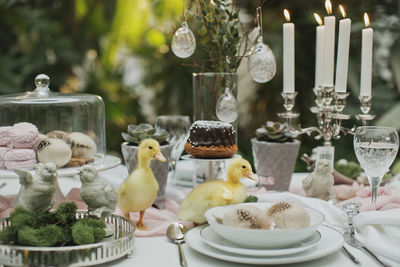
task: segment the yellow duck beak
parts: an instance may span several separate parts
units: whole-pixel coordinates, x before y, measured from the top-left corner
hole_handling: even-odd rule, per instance
[[[163,156],[161,152],[158,152],[155,156],[154,154],[154,158],[162,162],[166,162],[166,158]]]
[[[257,182],[259,181],[257,180],[259,180],[257,175],[252,172],[250,174],[246,176],[248,178]]]

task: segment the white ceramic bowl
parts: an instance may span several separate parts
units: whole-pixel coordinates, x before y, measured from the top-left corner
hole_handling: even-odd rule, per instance
[[[299,229],[285,230],[278,229],[274,230],[256,229],[250,229],[228,226],[217,222],[214,216],[219,218],[223,218],[224,214],[233,208],[238,206],[247,205],[255,206],[263,210],[267,211],[269,207],[275,203],[257,202],[259,203],[243,203],[225,206],[220,206],[212,208],[206,211],[205,216],[209,224],[215,232],[224,238],[243,247],[252,248],[264,248],[268,249],[289,247],[307,238],[313,234],[324,220],[325,218],[321,212],[310,208],[304,207],[310,216],[310,225]]]

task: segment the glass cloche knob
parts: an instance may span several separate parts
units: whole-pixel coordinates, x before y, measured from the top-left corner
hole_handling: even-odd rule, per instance
[[[40,74],[36,76],[35,80],[35,84],[37,88],[48,88],[50,83],[50,78],[45,74]]]

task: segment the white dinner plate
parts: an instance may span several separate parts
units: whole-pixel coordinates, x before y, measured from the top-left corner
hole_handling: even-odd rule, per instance
[[[92,163],[95,167],[97,171],[101,171],[109,169],[118,166],[121,162],[120,158],[110,155],[105,155],[103,163],[95,164]],[[58,176],[60,177],[73,176],[77,174],[80,167],[70,167],[66,168],[61,168],[57,170]],[[0,178],[19,178],[19,177],[15,172],[7,170],[0,170]],[[34,173],[33,169],[30,173]]]
[[[207,226],[200,231],[200,235],[203,241],[209,245],[218,249],[235,254],[257,256],[279,256],[292,254],[304,251],[314,246],[321,239],[321,235],[317,230],[313,235],[306,239],[288,248],[276,249],[253,249],[241,247],[236,244],[225,239],[218,235],[210,226]]]
[[[342,236],[336,231],[326,227],[321,227],[317,230],[321,233],[321,238],[312,249],[307,250],[294,254],[271,257],[263,256],[243,255],[235,254],[215,249],[215,248],[208,245],[203,241],[200,235],[201,231],[205,226],[201,226],[194,228],[187,233],[185,239],[187,244],[193,249],[200,253],[214,258],[231,262],[247,264],[285,264],[303,262],[320,258],[330,254],[336,251],[342,247],[344,241]]]

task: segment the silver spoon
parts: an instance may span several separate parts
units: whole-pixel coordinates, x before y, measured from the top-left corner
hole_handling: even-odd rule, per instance
[[[170,225],[167,229],[167,236],[169,240],[175,244],[178,244],[179,254],[180,265],[183,266],[187,266],[185,258],[183,252],[182,245],[180,244],[184,243],[184,238],[187,231],[186,227],[183,224],[179,223],[175,223]]]

